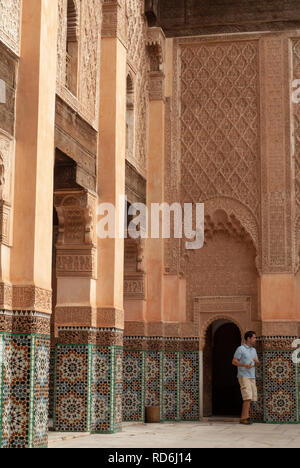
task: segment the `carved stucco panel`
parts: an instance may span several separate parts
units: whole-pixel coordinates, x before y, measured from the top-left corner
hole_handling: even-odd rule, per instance
[[[135,147],[133,152],[128,155],[128,160],[138,171],[142,176],[146,177],[146,162],[147,146],[148,102],[149,83],[148,82],[149,58],[146,50],[147,30],[147,25],[146,20],[143,14],[143,10],[144,0],[127,0],[126,5],[128,21],[128,65],[134,75],[134,86],[135,100],[134,104],[135,112]]]
[[[181,104],[179,119],[181,123],[180,134],[181,169],[181,198],[183,202],[202,202],[217,196],[226,196],[234,198],[248,207],[258,219],[260,199],[259,186],[259,129],[258,60],[258,43],[254,41],[241,41],[231,42],[225,41],[213,43],[204,43],[197,45],[182,44],[180,48],[180,69],[179,86],[177,98]]]
[[[205,214],[222,208],[228,216],[234,215],[249,235],[256,250],[256,262],[258,269],[261,255],[260,238],[260,147],[259,111],[260,107],[259,84],[259,50],[257,38],[246,40],[233,40],[214,38],[209,39],[199,38],[174,40],[174,97],[166,106],[166,164],[167,170],[165,198],[170,203],[179,200],[183,203],[205,203]],[[165,273],[185,275],[187,255],[183,243],[165,241]]]
[[[18,55],[20,51],[20,33],[21,11],[21,0],[0,0],[0,39],[11,49]]]
[[[78,13],[80,17],[79,24],[79,92],[76,98],[66,87],[66,51],[67,29],[67,0],[59,0],[58,6],[59,10],[58,38],[57,53],[58,62],[57,65],[57,92],[62,99],[73,109],[79,113],[85,120],[96,128],[98,124],[99,90],[100,68],[100,52],[101,38],[102,16],[102,0],[75,0]]]
[[[291,98],[292,114],[292,138],[294,158],[295,182],[295,201],[296,205],[295,209],[296,213],[295,224],[296,254],[296,262],[295,269],[299,270],[300,240],[300,98],[300,39],[294,39],[291,43],[293,64],[292,75],[292,94]]]
[[[262,178],[262,204],[261,215],[262,221],[261,225],[262,239],[262,269],[264,273],[292,273],[295,269],[294,243],[292,226],[293,220],[292,197],[291,147],[289,102],[290,98],[289,75],[290,64],[288,39],[283,33],[282,35],[262,37],[260,41],[260,63],[261,77],[260,81],[261,99],[261,138],[262,158],[261,162]]]
[[[14,168],[14,140],[0,130],[0,242],[6,245],[11,245],[12,238],[12,234],[11,230],[12,226],[11,222],[12,184],[12,180]]]
[[[13,140],[0,131],[0,199],[8,203],[11,203],[12,194],[11,193],[11,183],[13,167],[13,156],[14,144]]]

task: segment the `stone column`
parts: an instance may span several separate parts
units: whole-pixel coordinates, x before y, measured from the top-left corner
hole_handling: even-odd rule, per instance
[[[123,222],[126,210],[119,205],[119,197],[125,196],[125,158],[126,136],[126,68],[127,56],[126,39],[127,33],[125,9],[125,3],[118,0],[104,2],[103,9],[103,23],[101,49],[101,86],[100,91],[99,154],[98,181],[99,203],[111,203],[115,208],[114,225],[114,238],[103,239],[99,238],[97,243],[99,252],[98,259],[97,304],[97,326],[124,329],[123,293],[124,287],[124,239],[120,234],[120,229],[124,233]]]
[[[59,234],[57,246],[58,303],[56,310],[56,323],[58,334],[56,350],[55,395],[55,429],[63,431],[79,431],[97,433],[110,433],[121,430],[122,416],[122,399],[123,303],[124,239],[119,236],[119,220],[124,218],[124,212],[119,211],[119,195],[125,195],[125,126],[126,104],[126,26],[125,3],[118,0],[104,1],[103,10],[103,22],[101,48],[101,77],[98,164],[98,193],[94,194],[84,191],[56,191],[55,202],[59,219]],[[110,239],[97,238],[97,207],[98,203],[111,203],[116,207],[115,218],[115,237]]]
[[[96,269],[96,231],[95,227],[96,215],[96,193],[78,188],[66,190],[55,190],[54,204],[58,215],[59,224],[56,251],[57,303],[55,308],[56,366],[54,392],[54,426],[56,431],[85,431],[90,430],[90,389],[89,374],[90,370],[89,345],[93,343],[89,338],[87,342],[83,339],[89,337],[90,331],[95,324],[95,291]]]
[[[283,328],[283,335],[285,335],[287,331],[285,324],[277,325],[277,330],[270,324],[263,324],[263,337],[260,337],[256,346],[260,363],[257,372],[258,402],[253,404],[251,408],[251,420],[258,422],[264,422],[270,424],[274,424],[299,423],[299,418],[298,400],[299,398],[299,386],[298,365],[293,362],[293,353],[295,350],[292,345],[297,336],[292,336],[292,328],[289,336],[279,336],[280,328]]]
[[[148,153],[147,182],[147,205],[149,212],[149,225],[151,228],[151,204],[156,203],[161,204],[164,200],[164,162],[165,140],[165,77],[164,70],[165,38],[161,28],[150,28],[148,32],[148,50],[150,58],[149,95],[150,102],[149,107]],[[150,231],[146,246],[147,295],[147,301],[146,322],[161,322],[163,319],[163,286],[164,264],[164,245],[162,239],[152,239]]]
[[[52,228],[54,147],[54,127],[57,39],[57,1],[35,0],[26,0],[23,4],[22,17],[21,54],[18,78],[16,108],[16,141],[13,216],[13,243],[11,251],[10,272],[10,283],[4,285],[4,302],[5,308],[0,315],[0,447],[16,448],[47,447],[49,358],[49,345],[51,302]]]
[[[123,298],[124,268],[124,238],[119,233],[124,231],[123,221],[125,216],[124,207],[119,205],[119,196],[125,196],[125,160],[126,138],[126,76],[127,54],[127,21],[125,7],[125,2],[118,0],[104,1],[103,8],[103,19],[101,49],[101,74],[100,95],[98,165],[98,203],[111,203],[115,208],[114,222],[115,226],[114,238],[103,239],[98,236],[97,241],[98,254],[97,259],[98,278],[96,288],[96,297],[97,313],[96,317],[97,335],[97,345],[94,350],[93,366],[93,390],[94,394],[93,405],[95,415],[92,430],[96,432],[115,432],[121,430],[122,420],[122,366],[123,344],[124,314]],[[103,382],[110,387],[110,391],[103,391]],[[104,376],[104,366],[107,372]],[[105,417],[101,416],[105,411]]]

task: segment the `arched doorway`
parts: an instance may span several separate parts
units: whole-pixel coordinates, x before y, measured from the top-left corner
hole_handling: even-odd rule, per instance
[[[232,321],[225,320],[218,320],[211,324],[207,331],[206,338],[206,342],[203,354],[203,388],[204,392],[203,399],[203,413],[205,417],[215,416],[222,417],[232,417],[240,415],[242,402],[239,385],[237,378],[237,370],[232,364],[234,352],[241,343],[241,334],[239,329]]]

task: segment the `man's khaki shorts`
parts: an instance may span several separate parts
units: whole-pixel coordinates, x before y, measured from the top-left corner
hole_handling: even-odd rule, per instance
[[[256,380],[245,377],[242,377],[238,379],[240,384],[241,389],[242,397],[244,401],[248,401],[250,400],[256,402],[257,402],[258,398],[257,391]]]

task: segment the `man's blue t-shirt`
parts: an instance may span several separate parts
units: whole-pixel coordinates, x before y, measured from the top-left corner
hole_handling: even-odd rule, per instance
[[[244,368],[246,367],[238,367],[238,378],[245,377],[252,379],[256,379],[255,370],[255,364],[254,359],[258,359],[257,353],[255,348],[254,347],[250,347],[245,344],[244,344],[237,349],[234,356],[240,363],[245,364],[249,364],[251,363],[254,367],[250,369]]]

